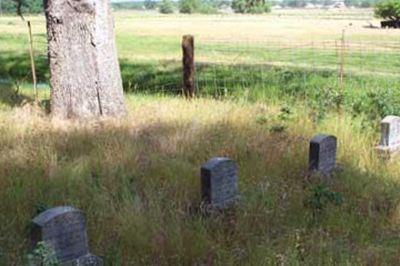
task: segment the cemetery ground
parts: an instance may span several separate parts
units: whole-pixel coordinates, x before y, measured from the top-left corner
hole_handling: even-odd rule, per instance
[[[398,175],[400,168],[397,161],[385,163],[376,156],[373,147],[379,137],[375,130],[365,128],[359,118],[344,116],[339,121],[335,112],[314,124],[306,107],[289,107],[290,113],[280,105],[201,99],[190,101],[174,97],[128,95],[129,116],[120,122],[104,121],[84,126],[62,122],[51,122],[42,112],[28,106],[3,109],[1,113],[1,164],[0,173],[1,195],[1,264],[22,264],[29,247],[29,221],[42,209],[60,205],[72,205],[84,211],[87,219],[90,244],[93,253],[103,257],[107,264],[184,264],[249,264],[253,265],[282,263],[318,265],[327,264],[395,264],[398,260],[400,220]],[[196,210],[200,203],[200,165],[215,155],[230,157],[238,162],[241,201],[235,211],[213,217],[205,217]],[[309,140],[316,132],[328,132],[337,136],[339,141],[338,161],[342,171],[334,175],[331,182],[324,185],[319,178],[307,175]]]
[[[400,254],[400,192],[398,159],[384,160],[378,157],[374,149],[379,140],[379,121],[386,114],[398,114],[397,92],[389,90],[396,80],[386,77],[363,75],[356,77],[366,86],[361,89],[347,83],[341,96],[335,71],[308,71],[267,65],[263,83],[255,82],[251,58],[247,58],[248,65],[224,66],[224,54],[215,53],[217,44],[210,42],[210,52],[202,59],[220,62],[215,66],[203,65],[205,78],[199,85],[199,97],[189,102],[176,94],[180,87],[180,36],[171,36],[174,29],[189,32],[171,23],[189,23],[191,17],[179,16],[153,18],[124,13],[117,15],[117,39],[128,108],[128,116],[120,121],[104,120],[82,125],[73,122],[51,121],[45,110],[27,105],[33,98],[29,77],[29,60],[26,55],[26,33],[17,18],[0,18],[0,71],[2,78],[0,88],[0,265],[24,265],[29,251],[29,228],[31,219],[45,209],[61,205],[71,205],[83,211],[87,220],[91,252],[103,258],[106,265],[325,265],[342,264],[397,265]],[[205,216],[200,212],[200,166],[214,156],[225,156],[237,161],[240,201],[237,207],[219,215]],[[326,183],[320,176],[307,173],[309,141],[316,133],[332,134],[338,138],[338,161],[340,168]],[[224,35],[224,29],[207,36],[208,29],[217,30],[220,25],[213,16],[196,16],[190,32],[205,39]],[[37,60],[40,100],[48,100],[47,71],[44,57]],[[37,52],[40,56],[45,46],[43,18],[33,18]],[[360,38],[397,38],[394,32],[360,28]],[[335,13],[317,20],[324,24],[348,22],[345,13],[337,20]],[[240,83],[218,85],[219,78],[230,80],[227,76],[248,78]],[[244,28],[235,32],[245,40],[248,34],[259,35]],[[292,23],[297,12],[286,14],[286,27]],[[228,24],[245,18],[238,16],[226,16]],[[253,28],[264,18],[255,16]],[[320,31],[319,38],[333,33]],[[308,83],[301,83],[305,72]],[[251,44],[245,44],[251,55]],[[365,67],[375,65],[372,59]],[[315,23],[306,19],[304,25]],[[274,35],[281,36],[277,28]]]

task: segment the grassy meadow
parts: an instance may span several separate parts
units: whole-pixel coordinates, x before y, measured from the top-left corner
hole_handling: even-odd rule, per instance
[[[146,13],[121,12],[116,14],[117,43],[128,110],[128,116],[118,121],[104,119],[85,124],[51,119],[43,109],[29,104],[33,98],[30,79],[26,29],[17,17],[0,17],[0,265],[26,265],[30,251],[29,234],[30,219],[46,208],[61,205],[72,205],[84,211],[87,219],[91,251],[104,259],[106,265],[397,265],[400,257],[400,165],[397,159],[383,160],[373,150],[379,139],[379,120],[386,114],[400,115],[399,63],[396,43],[399,39],[398,31],[362,27],[369,21],[377,25],[370,10],[326,11],[280,10],[264,16],[221,15],[165,16]],[[241,200],[236,208],[219,215],[206,217],[199,212],[200,198],[200,166],[213,156],[228,156],[238,162]],[[309,139],[317,133],[335,134],[339,140],[338,161],[340,170],[327,182],[307,172]],[[181,97],[181,36],[187,32],[196,36],[196,48],[198,97],[190,102]],[[44,18],[32,17],[40,99],[46,101],[49,97]],[[338,80],[338,63],[343,27],[349,44],[345,48],[346,65],[343,88]]]

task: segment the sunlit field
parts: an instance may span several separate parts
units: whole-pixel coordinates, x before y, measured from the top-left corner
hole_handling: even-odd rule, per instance
[[[379,120],[386,115],[400,115],[399,70],[399,55],[396,51],[400,31],[367,27],[371,23],[378,27],[380,22],[372,17],[372,10],[277,10],[263,16],[229,15],[164,15],[142,12],[117,12],[115,16],[118,50],[129,115],[118,121],[105,119],[84,123],[54,120],[47,112],[49,93],[46,51],[45,20],[40,16],[32,17],[34,40],[41,106],[32,105],[33,98],[26,28],[18,17],[0,17],[0,224],[0,265],[27,265],[30,250],[29,232],[30,220],[41,211],[54,206],[71,205],[81,209],[87,218],[91,252],[103,258],[106,265],[397,265],[400,257],[400,164],[396,158],[385,160],[377,155],[374,148],[379,142]],[[214,156],[227,156],[238,162],[240,201],[235,208],[217,215],[205,216],[200,211],[200,166]],[[319,176],[307,173],[309,141],[317,133],[334,134],[338,139],[338,170],[327,182]],[[181,37],[189,33],[196,37],[197,98],[188,102],[181,95]],[[339,82],[340,58],[345,58],[344,83]],[[341,42],[343,28],[346,42]]]
[[[399,92],[395,88],[399,87],[400,57],[399,33],[394,29],[380,29],[378,20],[374,19],[372,9],[355,9],[339,10],[275,10],[271,14],[255,16],[241,15],[162,15],[152,12],[119,12],[115,14],[118,51],[120,60],[125,91],[145,93],[165,93],[175,95],[181,92],[181,39],[183,34],[193,34],[195,38],[197,75],[196,81],[199,95],[218,97],[222,95],[237,98],[246,98],[251,101],[281,99],[301,100],[323,112],[341,103],[350,112],[357,114],[362,113],[377,119],[385,115],[397,113],[400,106],[397,100]],[[1,17],[0,22],[1,39],[0,46],[0,77],[9,83],[29,83],[32,79],[30,75],[30,65],[27,49],[27,29],[18,17]],[[32,19],[38,79],[45,89],[48,78],[45,26],[44,17],[37,16]],[[343,82],[340,81],[340,68],[343,73]],[[385,100],[380,101],[377,96]]]

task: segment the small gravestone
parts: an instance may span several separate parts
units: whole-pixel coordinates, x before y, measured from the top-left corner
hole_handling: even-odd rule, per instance
[[[201,178],[202,200],[207,206],[218,209],[223,209],[231,206],[238,200],[237,167],[235,162],[228,158],[219,157],[208,160],[201,168]]]
[[[313,137],[310,142],[309,161],[309,168],[311,171],[315,171],[320,173],[324,175],[328,175],[334,171],[336,167],[337,140],[335,136],[332,136],[319,134]]]
[[[35,247],[40,242],[42,242],[54,252],[58,262],[62,265],[74,266],[99,265],[103,264],[100,258],[89,253],[85,217],[81,211],[69,206],[63,206],[50,209],[41,213],[32,220],[32,242]]]
[[[396,116],[386,116],[381,122],[381,138],[379,146],[377,148],[378,152],[385,153],[389,154],[397,152],[400,150],[400,117]]]

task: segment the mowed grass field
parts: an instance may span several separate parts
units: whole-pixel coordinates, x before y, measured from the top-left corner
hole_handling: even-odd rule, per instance
[[[350,112],[368,114],[373,120],[389,114],[398,114],[400,109],[399,92],[395,88],[399,86],[400,58],[399,34],[395,29],[367,28],[371,25],[379,26],[379,21],[373,18],[372,9],[354,10],[277,10],[267,15],[258,16],[238,15],[161,15],[156,13],[136,12],[119,12],[115,14],[115,20],[118,49],[125,91],[145,93],[164,93],[175,95],[181,91],[181,39],[183,34],[193,34],[195,38],[198,94],[203,96],[245,98],[250,101],[280,99],[304,101],[323,115],[328,110],[340,104]],[[30,73],[30,63],[27,53],[27,29],[18,17],[1,17],[0,22],[1,39],[0,46],[0,77],[6,82],[30,83]],[[47,63],[45,24],[43,16],[34,16],[32,20],[38,78],[45,89],[49,77]],[[343,63],[344,82],[340,84],[339,73]],[[345,31],[343,43],[341,34]]]
[[[396,54],[392,48],[382,47],[382,43],[393,45],[398,41],[398,31],[362,28],[369,21],[377,25],[370,10],[325,11],[313,10],[282,10],[263,16],[218,15],[204,16],[199,15],[187,16],[126,12],[116,13],[117,42],[128,109],[128,116],[119,121],[109,120],[92,121],[83,125],[76,122],[52,120],[44,110],[28,104],[32,99],[26,29],[17,17],[0,17],[0,265],[26,265],[31,252],[29,237],[30,220],[41,211],[52,206],[72,205],[84,211],[87,219],[91,251],[104,259],[106,265],[397,265],[400,258],[400,164],[397,159],[387,160],[378,157],[374,149],[379,140],[379,119],[386,114],[400,114]],[[200,166],[213,156],[227,156],[238,162],[241,200],[237,207],[223,214],[207,217],[198,212],[200,201]],[[340,169],[328,182],[307,172],[309,139],[317,133],[335,134],[339,139],[338,162]],[[181,87],[181,34],[195,34],[199,97],[191,101],[184,100],[179,94]],[[43,17],[32,17],[41,100],[49,99],[48,72],[45,55],[45,26]],[[349,57],[356,52],[347,47],[347,70],[343,89],[339,84],[337,67],[338,49],[333,43],[339,41],[344,27],[349,40],[363,42],[362,56]],[[358,63],[354,63],[355,58],[364,58]]]

